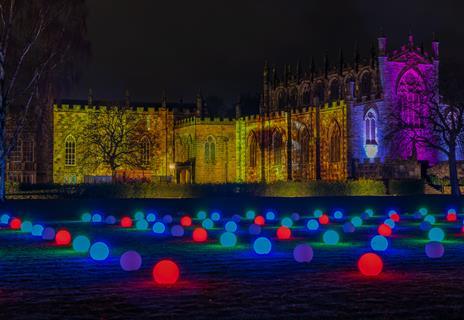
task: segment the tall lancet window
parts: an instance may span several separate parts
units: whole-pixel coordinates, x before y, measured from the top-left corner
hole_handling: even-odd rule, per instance
[[[365,148],[366,154],[368,158],[375,158],[378,152],[377,135],[377,122],[376,124],[377,117],[375,111],[371,108],[366,114],[364,119],[365,127]]]

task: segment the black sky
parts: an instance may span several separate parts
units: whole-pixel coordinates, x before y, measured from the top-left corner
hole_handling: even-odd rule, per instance
[[[262,0],[200,0],[196,1],[166,0],[89,0],[89,35],[92,46],[92,57],[75,89],[68,94],[74,98],[87,98],[88,88],[92,87],[95,99],[118,99],[123,97],[125,90],[129,88],[132,100],[145,101],[157,101],[165,88],[170,101],[181,99],[192,101],[200,88],[205,95],[218,95],[231,104],[240,94],[259,92],[263,64],[265,59],[277,64],[302,62],[308,64],[312,55],[321,63],[325,51],[329,51],[332,61],[338,56],[339,49],[343,48],[346,59],[351,58],[355,41],[358,41],[361,53],[367,57],[371,45],[382,27],[389,38],[389,47],[396,47],[406,42],[408,31],[412,30],[418,44],[423,40],[427,50],[434,31],[441,41],[442,61],[456,61],[464,65],[464,30],[463,13],[464,5],[462,1],[400,0],[381,1],[373,0],[284,0],[280,1]]]

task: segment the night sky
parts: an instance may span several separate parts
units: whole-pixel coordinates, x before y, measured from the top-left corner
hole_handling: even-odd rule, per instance
[[[123,99],[126,88],[130,90],[131,100],[144,101],[158,101],[165,88],[169,101],[192,101],[199,90],[206,96],[218,96],[224,99],[226,105],[232,105],[240,94],[260,92],[262,69],[265,59],[279,66],[284,63],[296,64],[297,60],[308,66],[312,55],[321,65],[324,53],[328,51],[332,61],[336,61],[339,50],[343,49],[346,60],[351,59],[355,41],[358,41],[361,54],[367,57],[369,49],[383,27],[388,38],[390,48],[396,48],[407,41],[408,30],[412,30],[418,45],[423,40],[427,51],[434,31],[441,42],[442,61],[464,64],[464,29],[462,1],[398,0],[385,1],[369,0],[330,1],[326,0],[231,0],[227,1],[209,0],[190,1],[132,0],[90,0],[89,5],[88,31],[92,47],[92,56],[88,65],[84,67],[81,79],[74,90],[67,95],[72,98],[87,98],[88,87],[93,89],[95,99]]]

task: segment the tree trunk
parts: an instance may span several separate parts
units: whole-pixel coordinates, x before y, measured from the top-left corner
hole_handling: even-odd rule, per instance
[[[451,190],[451,194],[454,196],[460,196],[460,192],[459,181],[457,170],[456,155],[456,147],[451,145],[449,151],[450,153],[448,161],[449,165],[450,182]]]

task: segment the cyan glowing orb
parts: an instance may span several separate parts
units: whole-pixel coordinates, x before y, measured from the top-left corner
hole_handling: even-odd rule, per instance
[[[171,229],[171,235],[174,237],[182,237],[184,234],[184,228],[180,225],[174,225]]]
[[[308,230],[313,231],[315,231],[319,229],[319,222],[315,219],[310,219],[309,221],[308,219],[307,226]]]
[[[322,210],[318,209],[317,208],[314,212],[314,217],[316,218],[320,218],[323,214]]]
[[[139,230],[147,230],[148,228],[148,222],[144,219],[143,218],[139,220],[136,223],[136,229]]]
[[[439,242],[443,241],[445,237],[445,233],[444,232],[441,228],[436,227],[431,229],[430,229],[428,233],[428,236],[431,241]]]
[[[297,246],[296,246],[293,252],[293,255],[296,262],[303,263],[309,263],[313,258],[313,251],[312,247],[308,244],[301,244]]]
[[[135,271],[139,270],[142,264],[142,258],[140,254],[138,252],[134,251],[127,251],[121,256],[120,261],[121,268],[125,271]]]
[[[421,208],[418,210],[419,212],[422,216],[426,216],[428,213],[428,209],[426,208]]]
[[[362,226],[363,222],[363,221],[360,217],[356,216],[357,217],[354,217],[350,220],[354,227],[357,227],[355,228]]]
[[[221,218],[221,216],[219,212],[213,212],[211,215],[211,220],[215,222],[219,221]]]
[[[4,224],[6,225],[8,224],[10,219],[10,215],[6,214],[2,214],[0,218],[0,224]]]
[[[83,253],[88,252],[88,251],[90,247],[90,240],[85,236],[80,235],[75,238],[72,243],[73,248],[76,252],[80,252]]]
[[[111,225],[116,224],[117,221],[115,217],[111,215],[109,217],[108,215],[105,219],[105,223]]]
[[[235,234],[230,232],[224,232],[220,237],[220,242],[223,247],[233,247],[235,246],[237,242],[237,238]]]
[[[37,224],[33,226],[31,232],[33,237],[34,236],[42,236],[42,235],[44,228],[42,225],[38,224]]]
[[[95,242],[90,248],[90,255],[93,260],[98,261],[103,261],[107,259],[109,255],[109,249],[107,245],[103,242]]]
[[[276,217],[275,213],[273,211],[270,211],[266,212],[265,216],[266,220],[273,221]]]
[[[387,250],[388,246],[388,241],[386,237],[379,235],[375,235],[371,240],[371,248],[375,251],[383,251]]]
[[[206,218],[207,214],[205,211],[199,211],[197,214],[197,218],[201,220],[204,220]]]
[[[249,227],[249,233],[252,235],[259,235],[261,232],[261,227],[259,225],[255,224],[251,224]]]
[[[457,213],[456,209],[452,208],[448,209],[447,213],[450,214],[457,214]]]
[[[90,222],[92,218],[92,215],[90,213],[86,212],[87,213],[83,213],[81,217],[81,221],[84,222]]]
[[[256,214],[255,211],[251,210],[248,210],[246,213],[246,218],[249,219],[254,219]]]
[[[371,209],[366,209],[365,212],[369,217],[373,217],[374,213],[375,212]]]
[[[337,245],[340,239],[339,235],[336,231],[332,230],[328,230],[324,232],[323,237],[323,242],[328,245]]]
[[[388,215],[390,218],[393,214],[397,214],[398,213],[394,210],[389,210]]]
[[[394,227],[395,229],[395,223],[390,217],[388,220],[387,218],[384,222],[384,224],[388,225],[389,227],[393,229]]]
[[[92,218],[92,222],[95,223],[101,223],[102,221],[102,215],[98,213],[94,213],[96,214],[93,214]]]
[[[143,212],[141,211],[137,211],[134,216],[134,220],[140,220],[145,218],[145,216]]]
[[[293,220],[291,218],[287,217],[286,217],[281,220],[281,225],[286,227],[289,228],[293,226]]]
[[[166,229],[165,225],[161,222],[155,222],[153,225],[152,229],[155,234],[160,234],[164,233]]]
[[[340,210],[336,210],[338,211],[335,211],[333,215],[335,219],[339,220],[343,218],[343,214]]]
[[[426,215],[424,219],[424,221],[428,222],[432,225],[435,224],[436,220],[434,216],[432,215]]]
[[[163,216],[162,220],[165,224],[169,224],[173,222],[173,217],[171,215],[167,214],[168,215]]]
[[[233,221],[228,221],[225,225],[225,230],[228,232],[236,232],[237,230],[237,224]]]
[[[269,239],[265,237],[260,237],[255,240],[253,244],[253,248],[256,253],[260,255],[266,255],[270,253],[272,248],[272,245]]]
[[[149,222],[154,222],[156,219],[156,214],[154,213],[148,213],[146,217],[146,220]]]
[[[42,239],[47,240],[54,240],[56,232],[54,228],[50,227],[46,227],[42,233]]]
[[[208,219],[203,220],[202,225],[202,227],[208,230],[208,229],[212,229],[214,227],[214,223],[211,219],[207,218]]]
[[[32,230],[32,223],[29,221],[25,221],[21,223],[21,230],[22,232],[26,232],[30,233]]]
[[[433,241],[426,244],[425,249],[425,250],[427,257],[434,259],[440,258],[443,257],[445,250],[443,245],[439,242],[433,242]]]
[[[354,225],[350,222],[345,222],[347,223],[344,223],[343,227],[343,231],[346,233],[354,233],[355,231],[356,230]]]

